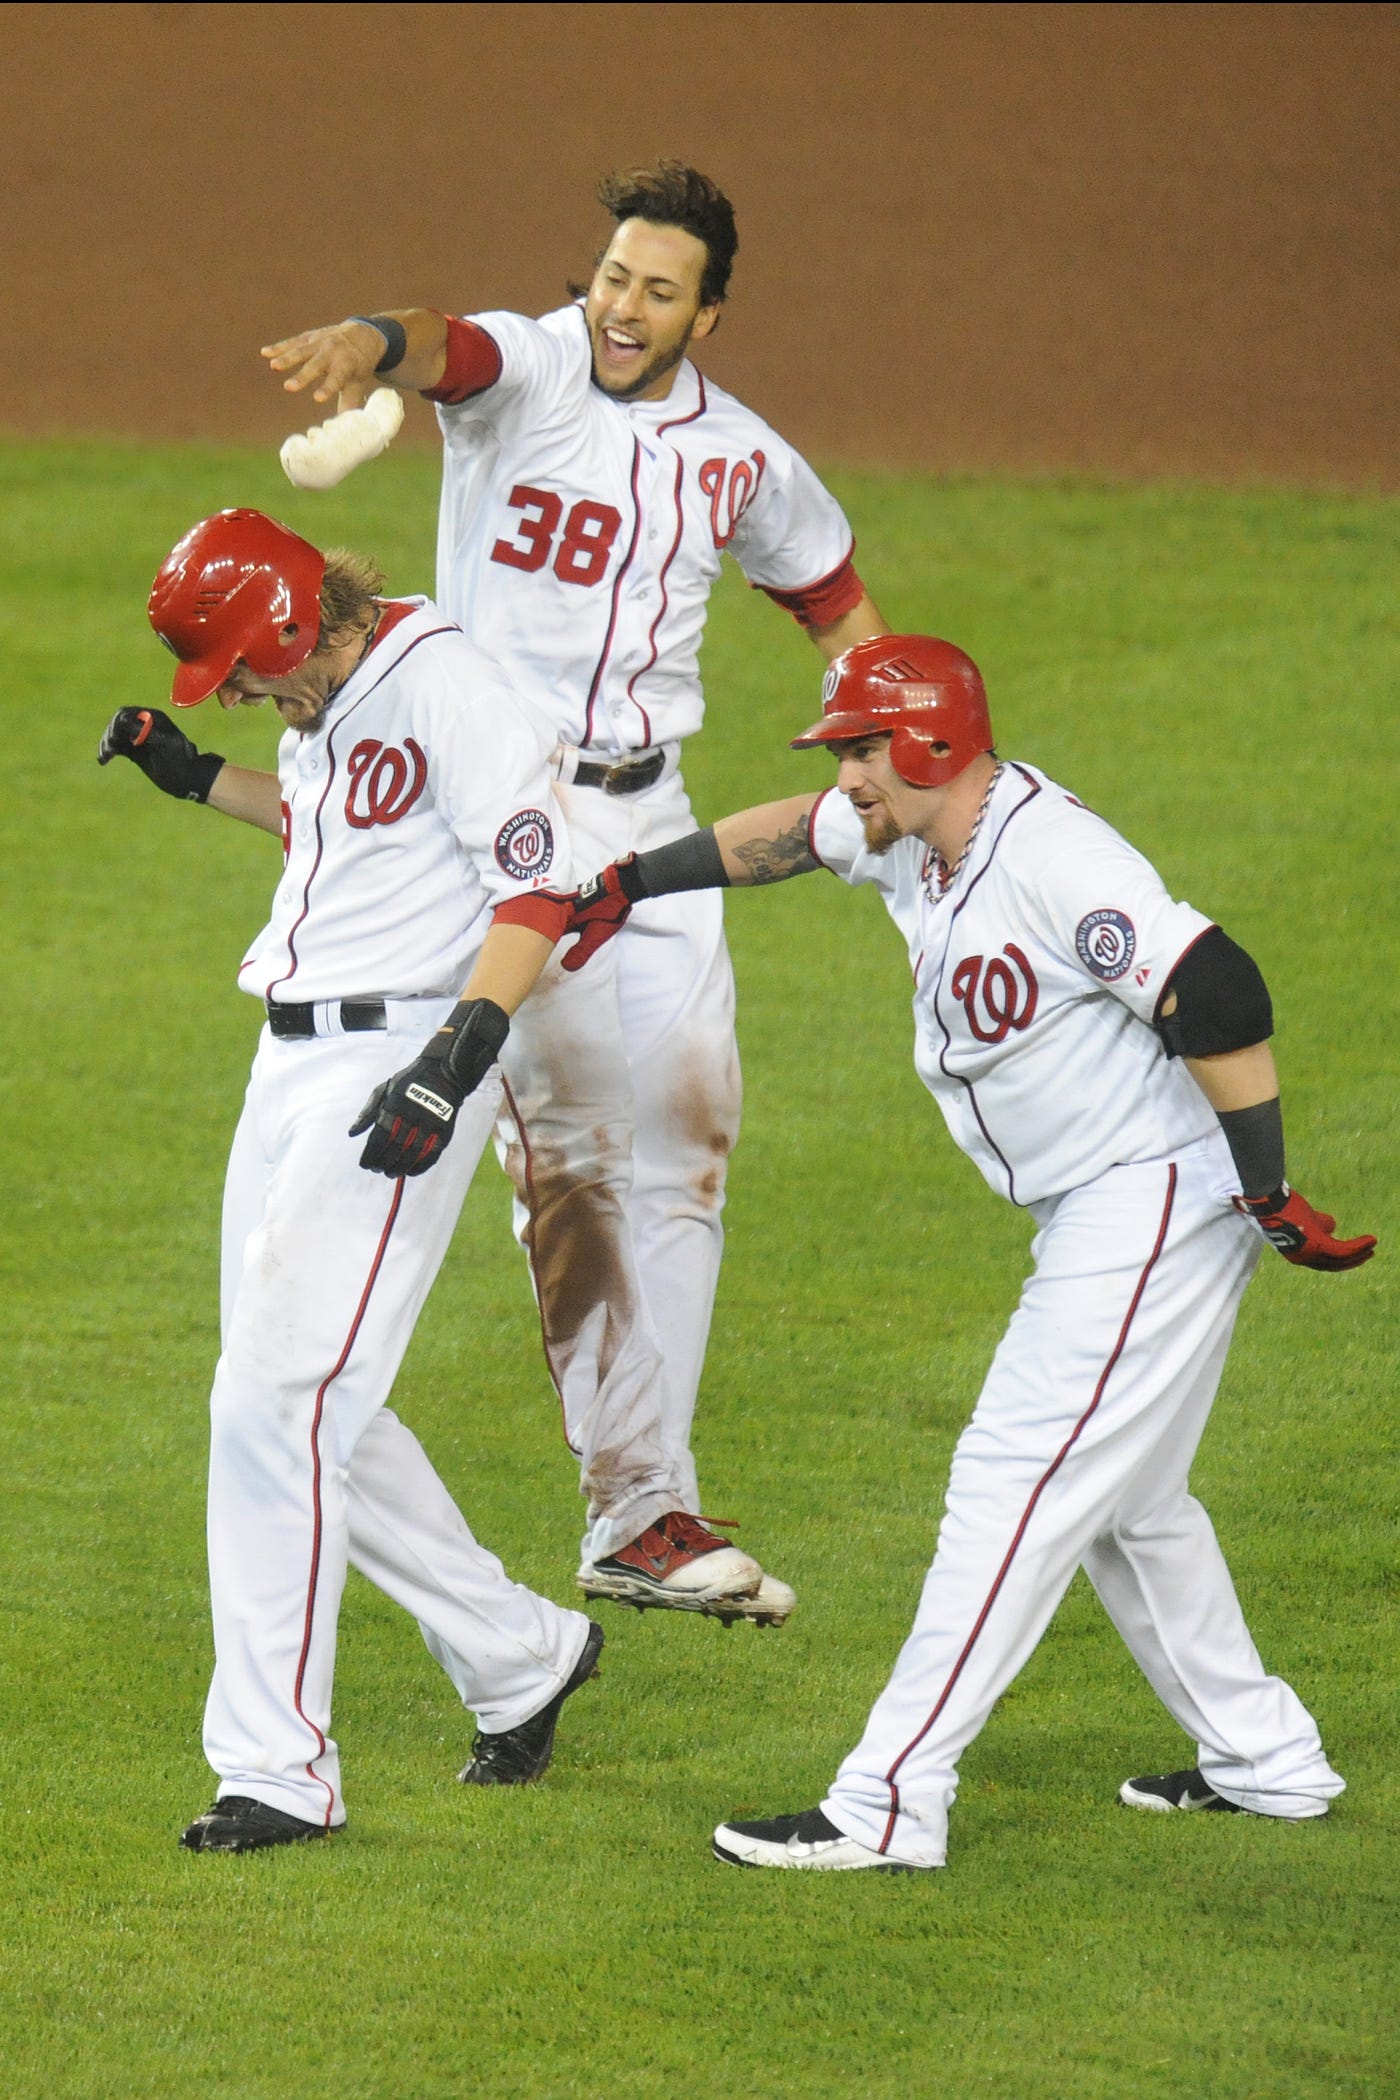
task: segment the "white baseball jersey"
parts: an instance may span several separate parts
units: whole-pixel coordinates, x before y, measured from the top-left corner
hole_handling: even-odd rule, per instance
[[[699,728],[704,710],[697,661],[709,596],[727,548],[752,583],[780,595],[805,594],[847,569],[854,542],[843,512],[799,454],[762,420],[684,361],[664,402],[616,402],[592,384],[590,343],[582,308],[574,304],[537,320],[501,311],[472,317],[501,352],[500,378],[459,405],[437,407],[445,443],[436,593],[446,612],[505,668],[514,687],[549,716],[564,742],[603,754],[638,750],[684,737]]]
[[[929,1867],[944,1863],[960,1758],[1037,1643],[1081,1564],[1150,1683],[1194,1744],[1197,1764],[1225,1800],[1264,1815],[1317,1816],[1345,1784],[1325,1758],[1315,1722],[1289,1685],[1264,1670],[1207,1515],[1189,1491],[1189,1473],[1218,1383],[1240,1299],[1260,1253],[1259,1236],[1229,1203],[1236,1172],[1216,1116],[1188,1073],[1167,1056],[1150,1024],[1175,965],[1213,922],[1168,896],[1158,875],[1115,831],[1033,767],[1008,762],[993,784],[963,864],[943,891],[936,856],[918,839],[872,855],[848,798],[829,792],[812,811],[812,849],[848,883],[874,882],[906,940],[915,982],[916,1064],[956,1139],[996,1190],[1034,1211],[1034,1266],[954,1455],[937,1551],[892,1674],[822,1806],[836,1829],[891,1859]]]
[[[1113,1165],[1163,1158],[1215,1131],[1215,1113],[1182,1065],[1169,1060],[1150,1023],[1174,966],[1213,922],[1185,903],[1173,902],[1152,866],[1108,825],[1032,766],[1010,762],[998,779],[967,857],[947,892],[939,889],[936,856],[920,839],[902,839],[883,857],[867,850],[858,816],[846,796],[828,791],[812,813],[811,844],[816,857],[850,884],[874,883],[906,941],[915,983],[916,1068],[941,1109],[953,1137],[996,1191],[1025,1206],[1090,1182]]]
[[[286,733],[278,752],[286,865],[268,923],[239,969],[241,988],[279,1002],[456,995],[467,977],[497,902],[519,891],[570,880],[569,845],[547,771],[554,733],[519,704],[502,673],[425,599],[389,601],[373,646],[331,703],[316,734]]]

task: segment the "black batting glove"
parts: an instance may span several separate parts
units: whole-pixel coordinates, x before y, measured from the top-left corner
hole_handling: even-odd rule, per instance
[[[162,791],[174,798],[206,803],[214,781],[226,761],[220,755],[201,752],[167,715],[157,710],[129,707],[118,710],[107,726],[99,743],[98,763],[105,766],[116,756],[128,757]]]
[[[362,1168],[394,1178],[425,1173],[451,1140],[458,1111],[496,1061],[510,1029],[505,1011],[488,999],[461,1000],[414,1062],[375,1088],[349,1133],[351,1137],[370,1132],[359,1161]]]

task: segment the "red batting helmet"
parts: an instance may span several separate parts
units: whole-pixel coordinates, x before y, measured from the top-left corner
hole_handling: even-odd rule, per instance
[[[889,733],[891,762],[902,780],[917,787],[941,786],[954,779],[978,754],[993,749],[993,738],[982,678],[975,663],[955,645],[932,637],[906,634],[875,637],[858,642],[829,665],[823,683],[823,714],[820,721],[792,742],[792,749]]]
[[[259,676],[280,677],[298,668],[316,647],[320,626],[320,590],[326,566],[324,555],[304,539],[257,510],[228,508],[198,523],[175,546],[155,576],[147,611],[155,632],[179,660],[171,691],[174,706],[195,706],[214,692],[241,659]]]

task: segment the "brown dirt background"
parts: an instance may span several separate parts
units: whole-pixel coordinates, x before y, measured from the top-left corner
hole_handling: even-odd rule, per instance
[[[603,168],[671,151],[712,171],[736,199],[742,244],[730,310],[705,364],[817,456],[914,468],[1273,480],[1364,489],[1400,487],[1399,9],[1386,5],[693,5],[279,6],[248,4],[0,7],[0,173],[9,354],[0,422],[28,434],[98,429],[154,439],[279,440],[296,420],[255,354],[261,340],[349,312],[410,303],[543,310],[589,261],[603,229],[591,186]],[[421,408],[409,420],[421,442],[433,433]]]

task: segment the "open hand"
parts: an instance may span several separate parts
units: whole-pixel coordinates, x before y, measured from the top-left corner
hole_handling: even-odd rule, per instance
[[[261,348],[261,353],[274,371],[283,375],[283,387],[294,395],[311,389],[312,400],[322,404],[354,390],[352,399],[340,403],[345,407],[361,406],[365,389],[376,384],[376,366],[385,353],[385,340],[379,330],[363,322],[353,320],[309,330]]]

